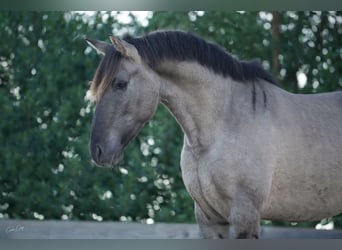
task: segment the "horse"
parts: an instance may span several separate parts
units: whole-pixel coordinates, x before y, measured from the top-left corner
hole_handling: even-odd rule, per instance
[[[293,94],[280,88],[271,73],[264,69],[258,60],[241,60],[218,45],[187,32],[169,30],[153,32],[141,37],[126,36],[122,38],[110,36],[110,42],[86,39],[90,45],[103,55],[93,78],[90,88],[96,103],[90,135],[90,155],[97,165],[111,167],[123,160],[123,150],[153,116],[159,102],[164,105],[177,121],[184,133],[184,139],[180,163],[183,182],[193,200],[196,220],[203,238],[259,238],[260,219],[287,221],[315,221],[342,213],[342,92],[315,94]]]

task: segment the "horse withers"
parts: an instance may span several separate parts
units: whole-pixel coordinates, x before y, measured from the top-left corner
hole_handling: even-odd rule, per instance
[[[159,31],[139,38],[127,37],[121,39],[111,36],[111,43],[87,39],[88,43],[104,55],[98,67],[91,85],[91,90],[96,101],[90,140],[90,150],[92,158],[98,165],[113,166],[122,160],[124,148],[153,116],[159,102],[163,103],[177,120],[184,133],[184,143],[181,155],[181,166],[184,183],[194,201],[196,218],[204,238],[259,238],[259,219],[294,221],[313,221],[332,216],[342,212],[342,92],[302,95],[289,93],[277,87],[272,76],[262,68],[258,61],[242,61],[231,55],[215,44],[209,43],[194,35],[178,31]]]

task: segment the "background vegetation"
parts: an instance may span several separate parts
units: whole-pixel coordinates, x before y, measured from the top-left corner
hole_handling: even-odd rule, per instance
[[[142,22],[133,14],[110,12],[80,13],[43,12],[0,12],[0,100],[1,128],[0,141],[0,218],[83,220],[93,220],[138,221],[146,223],[161,222],[194,222],[193,203],[185,189],[180,175],[179,158],[182,142],[181,129],[161,105],[155,117],[143,130],[127,149],[125,162],[117,169],[112,170],[94,167],[88,154],[88,138],[92,113],[92,105],[86,97],[87,90],[100,58],[83,40],[85,36],[105,40],[109,34],[121,34],[128,32],[134,35],[140,35],[156,29],[178,29],[192,32],[223,46],[229,51],[243,59],[260,58],[265,68],[270,70],[278,77],[281,87],[296,93],[327,92],[341,89],[342,53],[341,44],[342,38],[342,12],[163,12],[149,13],[147,21]],[[342,227],[341,215],[325,222],[334,221],[336,227]],[[314,226],[318,223],[306,223],[299,225]],[[262,222],[268,224],[282,224],[275,222]]]

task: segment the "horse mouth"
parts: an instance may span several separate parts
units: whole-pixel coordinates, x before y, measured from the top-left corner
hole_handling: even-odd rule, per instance
[[[113,147],[112,146],[112,150],[107,150],[100,147],[99,153],[94,149],[90,152],[92,152],[92,157],[93,161],[97,166],[102,167],[106,167],[113,168],[121,162],[124,158],[124,150],[129,143],[134,139],[144,124],[140,124],[134,128],[133,131],[126,136],[121,139],[117,146]],[[107,152],[108,153],[104,154],[103,153],[103,152]]]
[[[111,162],[109,164],[105,164],[107,165],[105,166],[114,167],[120,163],[124,158],[124,150],[129,143],[136,137],[136,133],[134,133],[124,141],[122,145],[122,149],[116,153],[113,154]],[[135,130],[135,131],[139,131],[140,130],[142,126]]]
[[[123,150],[119,150],[121,151],[115,152],[113,153],[110,159],[104,160],[100,161],[102,160],[97,159],[97,160],[93,158],[92,161],[92,162],[96,164],[96,166],[101,167],[105,167],[112,168],[119,164],[124,158],[124,155]]]
[[[112,159],[110,163],[110,167],[113,167],[118,164],[124,159],[124,155],[123,150],[121,151],[117,154],[113,154],[113,155]]]

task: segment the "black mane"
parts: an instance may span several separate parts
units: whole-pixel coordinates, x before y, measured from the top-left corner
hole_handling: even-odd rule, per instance
[[[134,45],[143,59],[148,63],[150,67],[154,68],[164,60],[167,59],[171,59],[179,61],[196,61],[200,64],[208,68],[212,69],[215,73],[223,75],[224,77],[229,76],[233,79],[240,82],[255,81],[261,79],[271,83],[276,84],[276,81],[272,75],[262,67],[259,61],[257,60],[242,61],[234,57],[219,46],[215,44],[206,42],[206,41],[192,34],[179,31],[158,31],[142,37],[136,38],[125,36],[124,40]]]

